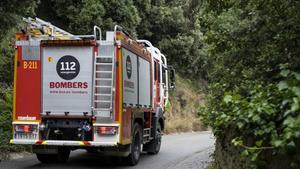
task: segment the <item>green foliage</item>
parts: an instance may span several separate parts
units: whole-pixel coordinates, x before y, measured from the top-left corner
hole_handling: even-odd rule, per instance
[[[208,70],[209,76],[209,80],[213,82],[219,82],[228,84],[228,87],[233,88],[245,80],[254,80],[273,81],[279,71],[279,64],[284,63],[289,63],[292,69],[296,69],[299,62],[299,58],[297,54],[299,51],[296,41],[300,14],[298,9],[300,6],[299,2],[289,1],[277,1],[267,2],[260,0],[255,1],[234,1],[230,4],[224,5],[225,1],[215,6],[224,6],[222,11],[217,10],[213,7],[207,5],[206,12],[201,17],[201,25],[205,35],[207,56],[207,65],[203,66]],[[211,1],[206,2],[211,4]]]
[[[17,1],[19,0],[2,0],[0,3],[0,52],[0,85],[2,86],[6,84],[10,84],[12,81],[12,72],[13,44],[13,39],[15,31],[15,28],[19,26],[21,22],[23,16],[33,15],[37,4],[37,1],[31,0]]]
[[[231,141],[236,146],[240,146],[245,149],[242,153],[243,156],[250,156],[252,161],[256,161],[260,154],[265,150],[271,150],[275,153],[281,153],[289,155],[291,159],[291,164],[298,163],[297,159],[297,150],[300,146],[300,122],[299,105],[300,99],[299,90],[300,80],[296,77],[300,74],[286,70],[282,70],[281,74],[285,76],[284,80],[277,84],[271,84],[265,85],[255,82],[249,85],[250,90],[242,95],[239,91],[235,90],[230,92],[225,93],[223,98],[220,102],[218,107],[207,107],[202,109],[201,114],[207,124],[213,127],[215,135],[218,137],[222,137],[224,130],[228,130],[230,127],[234,126],[236,130],[236,138]],[[212,95],[208,104],[213,104],[215,99]],[[247,141],[248,138],[252,138],[252,141]]]
[[[267,168],[274,162],[268,156],[282,154],[290,165],[284,167],[299,167],[299,133],[300,129],[299,104],[299,66],[299,44],[297,39],[299,35],[300,15],[299,9],[300,5],[299,1],[265,1],[261,0],[247,1],[214,1],[206,0],[202,5],[203,12],[200,16],[200,27],[203,33],[203,44],[204,59],[202,67],[207,71],[207,79],[209,83],[207,102],[206,107],[202,108],[200,113],[204,122],[211,126],[217,138],[221,140],[226,132],[232,130],[236,132],[231,144],[243,148],[242,156],[250,157],[257,167],[261,165]]]
[[[33,14],[37,4],[37,1],[33,0],[21,0],[23,1],[15,0],[1,0],[0,3],[0,41],[4,40],[3,39],[10,30],[12,28],[17,26],[15,25],[18,25],[22,18],[22,16],[32,15]]]
[[[95,0],[78,1],[74,0],[69,1],[65,0],[42,0],[38,7],[37,12],[38,17],[41,17],[42,19],[49,20],[54,24],[59,26],[65,29],[74,34],[90,34],[92,31],[94,25],[98,25],[104,30],[113,30],[113,26],[116,24],[123,26],[130,32],[135,33],[137,26],[140,22],[140,18],[134,5],[132,0],[124,0],[120,1],[114,0],[105,0],[101,1]]]
[[[12,43],[12,40],[10,36],[8,36],[4,38],[0,42],[0,51],[1,49],[0,58],[0,84],[1,86],[5,86],[6,84],[10,84],[12,81],[13,59],[13,53],[14,49],[13,48],[10,44]]]
[[[87,34],[92,32],[93,25],[99,25],[104,31],[108,30],[112,30],[114,25],[118,24],[122,26],[133,35],[141,39],[145,39],[149,40],[156,46],[160,48],[167,57],[170,63],[174,65],[180,73],[188,77],[198,78],[205,75],[205,71],[201,67],[204,55],[201,51],[202,41],[202,34],[200,31],[199,13],[200,3],[194,0],[186,1],[159,1],[123,0],[119,1],[115,0],[108,0],[100,1],[94,0],[80,1],[70,0],[72,1],[60,0],[41,0],[37,10],[37,16],[50,21],[54,24],[65,29],[74,34]],[[184,68],[181,68],[182,63],[188,66]]]
[[[12,112],[12,96],[11,89],[9,88],[2,88],[1,86],[0,90],[1,94],[0,92],[0,100],[1,114],[3,114],[7,112]]]
[[[0,108],[1,106],[0,113],[0,147],[1,151],[0,154],[0,158],[8,158],[5,156],[8,152],[12,152],[29,150],[29,146],[25,146],[13,145],[9,144],[9,142],[12,137],[12,132],[11,134],[12,128],[12,124],[11,126],[12,118],[12,101],[13,103],[12,96],[12,89],[9,87],[5,87],[1,86],[0,89]]]

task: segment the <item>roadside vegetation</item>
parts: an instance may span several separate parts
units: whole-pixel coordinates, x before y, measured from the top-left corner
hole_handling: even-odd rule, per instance
[[[203,122],[212,127],[214,134],[217,138],[215,156],[217,168],[227,169],[234,168],[270,168],[275,169],[300,168],[300,111],[299,107],[300,97],[300,59],[299,55],[300,15],[299,9],[300,5],[299,1],[270,1],[254,0],[252,1],[208,1],[204,6],[204,11],[201,16],[204,33],[205,45],[202,50],[206,52],[207,56],[205,60],[208,64],[207,70],[209,87],[206,105],[199,111]]]
[[[165,113],[166,122],[166,126],[165,133],[189,132],[193,131],[197,131],[208,130],[202,123],[199,119],[198,110],[199,106],[204,104],[204,98],[205,96],[202,88],[195,86],[195,82],[188,79],[185,79],[179,76],[176,76],[176,89],[170,92],[170,110]]]
[[[122,1],[108,0],[65,1],[57,0],[36,0],[12,1],[5,0],[0,2],[0,79],[1,87],[0,106],[1,116],[9,117],[11,104],[10,99],[12,83],[13,33],[20,25],[22,16],[37,16],[75,34],[90,34],[92,26],[96,24],[104,30],[111,30],[114,24],[119,24],[127,28],[130,33],[142,39],[147,39],[160,48],[167,57],[170,64],[174,65],[178,74],[176,91],[171,94],[171,110],[166,114],[168,127],[166,132],[187,131],[202,129],[202,122],[211,127],[216,138],[215,163],[213,168],[279,168],[299,168],[300,150],[300,62],[300,2],[289,0],[248,0],[244,1],[236,0],[170,0],[166,1],[154,0],[126,0]],[[10,129],[5,127],[7,120],[0,129],[8,133]],[[201,117],[201,123],[197,119],[197,112]],[[0,146],[6,146],[8,142],[1,142]]]

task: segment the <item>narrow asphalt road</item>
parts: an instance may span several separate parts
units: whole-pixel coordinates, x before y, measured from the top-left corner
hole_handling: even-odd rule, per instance
[[[177,134],[167,135],[163,136],[162,146],[160,153],[156,155],[152,155],[142,154],[141,158],[138,165],[133,167],[124,165],[124,164],[115,162],[111,158],[105,157],[96,154],[89,154],[82,150],[73,151],[68,162],[64,164],[42,164],[36,159],[35,155],[30,155],[26,157],[20,159],[5,161],[0,162],[0,169],[97,169],[107,168],[118,169],[130,168],[133,169],[204,169],[209,163],[211,159],[210,156],[213,150],[214,142],[214,138],[210,132],[194,132],[192,133]]]

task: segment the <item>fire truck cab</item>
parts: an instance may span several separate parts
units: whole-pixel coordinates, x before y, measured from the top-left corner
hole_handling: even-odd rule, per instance
[[[138,40],[127,34],[121,26],[115,26],[114,31],[106,31],[106,40],[101,39],[102,33],[100,28],[95,26],[93,35],[73,35],[40,19],[26,18],[27,26],[25,30],[16,34],[14,81],[13,132],[12,144],[32,145],[32,150],[37,156],[38,160],[44,163],[57,162],[66,162],[71,151],[78,149],[84,149],[92,153],[102,153],[114,156],[121,156],[131,165],[137,165],[142,150],[151,154],[157,154],[160,149],[162,132],[165,126],[164,117],[165,106],[169,96],[169,89],[175,87],[175,70],[168,66],[166,57],[147,40]]]

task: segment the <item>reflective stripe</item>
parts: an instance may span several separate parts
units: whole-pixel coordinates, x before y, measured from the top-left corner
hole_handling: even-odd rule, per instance
[[[89,146],[91,145],[89,141],[83,141],[84,145]]]
[[[122,68],[123,70],[122,65],[123,67],[122,62],[122,49],[118,49],[118,56],[117,54],[119,65],[119,73],[118,71],[119,75],[118,79],[119,81],[119,108],[118,112],[119,110],[119,121],[120,125],[119,130],[119,141],[121,145],[123,141],[122,138],[123,133],[122,130],[122,123],[123,107],[123,83],[122,85],[123,81],[123,75]]]
[[[54,140],[49,140],[45,141],[39,140],[19,140],[13,139],[9,141],[11,142],[9,143],[13,144],[17,144],[40,145],[52,145],[63,146],[61,145],[68,146],[117,146],[117,142],[99,142],[81,141],[72,141]]]
[[[14,124],[24,124],[35,125],[39,125],[39,121],[15,121],[11,123]]]
[[[35,144],[40,145],[44,142],[41,140],[39,140],[35,142]]]

